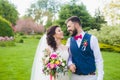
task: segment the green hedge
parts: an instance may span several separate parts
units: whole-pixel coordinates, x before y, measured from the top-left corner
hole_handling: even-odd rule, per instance
[[[112,26],[105,25],[101,27],[100,31],[94,30],[96,29],[88,31],[88,33],[95,35],[98,39],[100,43],[103,43],[115,46],[119,46],[120,42],[120,33],[119,35],[120,31],[120,25]]]
[[[10,25],[10,22],[6,20],[0,16],[0,36],[4,36],[2,37],[6,36],[10,36],[8,37],[13,36],[14,36],[13,30],[12,29]]]
[[[13,41],[0,41],[0,46],[3,47],[11,46],[15,46],[15,42]]]
[[[120,53],[120,45],[118,46],[114,46],[102,43],[100,43],[100,49],[104,51],[116,52]]]

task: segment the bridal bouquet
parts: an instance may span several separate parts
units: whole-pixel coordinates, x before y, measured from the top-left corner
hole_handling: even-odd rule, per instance
[[[58,54],[60,53],[54,52],[55,53],[50,53],[50,51],[46,49],[44,51],[43,64],[43,73],[47,75],[50,75],[50,80],[53,80],[51,78],[53,75],[54,79],[57,75],[57,73],[61,73],[65,74],[65,73],[67,70],[67,65],[65,60],[61,58],[62,57]]]

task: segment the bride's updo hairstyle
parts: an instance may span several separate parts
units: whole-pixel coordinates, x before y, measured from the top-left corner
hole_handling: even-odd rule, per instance
[[[56,33],[55,32],[56,28],[60,26],[51,26],[47,31],[47,37],[46,37],[48,45],[53,48],[53,49],[55,52],[57,48],[57,44],[54,37],[53,37]]]

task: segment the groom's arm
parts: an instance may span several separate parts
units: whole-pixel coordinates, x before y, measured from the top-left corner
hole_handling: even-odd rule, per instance
[[[98,42],[97,38],[94,36],[92,36],[91,39],[91,49],[93,50],[95,59],[96,66],[98,74],[97,80],[103,80],[104,71],[103,70],[103,63],[102,54],[101,54]]]

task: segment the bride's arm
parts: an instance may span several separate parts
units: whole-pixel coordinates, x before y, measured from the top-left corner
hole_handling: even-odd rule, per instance
[[[68,38],[66,45],[69,55],[68,60],[68,64],[67,62],[68,66],[69,67],[72,63],[73,65],[72,60],[72,56],[69,49],[70,45],[70,38]]]
[[[69,69],[73,72],[75,72],[76,68],[75,64],[72,62],[72,55],[69,49],[70,45],[70,38],[68,38],[66,45],[68,48],[69,57],[68,58],[68,63],[67,64]]]
[[[43,64],[47,64],[49,60],[49,56],[51,53],[50,48],[48,47],[46,47],[43,54],[44,54],[44,58],[42,58]]]

